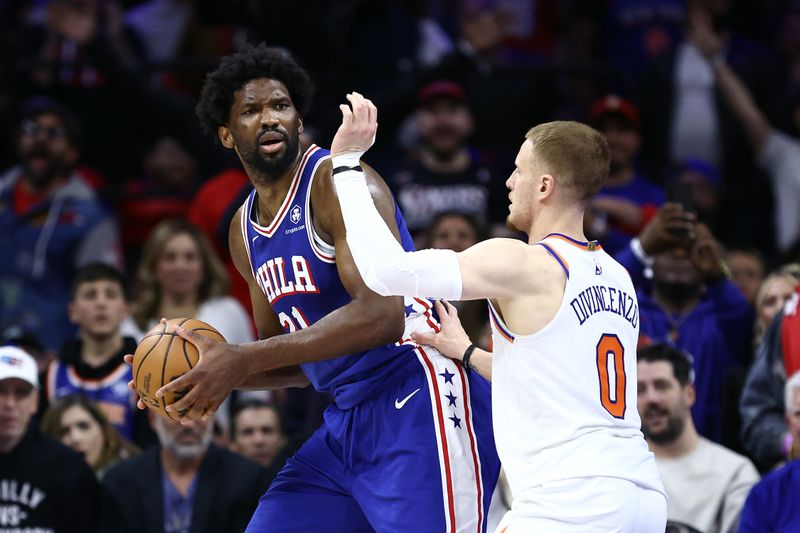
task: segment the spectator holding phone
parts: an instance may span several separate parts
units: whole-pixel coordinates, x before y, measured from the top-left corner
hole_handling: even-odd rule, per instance
[[[609,94],[596,101],[589,110],[590,123],[607,137],[610,155],[610,168],[608,177],[592,203],[592,209],[588,211],[585,223],[592,237],[602,241],[604,249],[613,256],[620,250],[625,248],[633,237],[641,231],[665,200],[663,187],[653,183],[639,172],[636,164],[641,144],[640,124],[638,111],[633,103],[617,95]]]
[[[704,223],[716,233],[718,228],[720,216],[720,190],[723,182],[722,175],[711,163],[699,158],[687,158],[677,165],[667,185],[667,200],[681,204],[685,210],[696,214],[698,221]]]
[[[728,374],[738,366],[746,366],[750,356],[750,338],[753,313],[749,304],[737,287],[728,279],[719,244],[705,224],[695,222],[695,217],[676,203],[667,203],[632,243],[629,260],[624,263],[635,278],[644,279],[647,269],[651,277],[651,287],[639,289],[638,296],[641,322],[640,331],[643,343],[666,342],[691,354],[694,359],[697,398],[692,410],[693,420],[700,434],[714,441],[720,442],[720,421],[723,384]]]

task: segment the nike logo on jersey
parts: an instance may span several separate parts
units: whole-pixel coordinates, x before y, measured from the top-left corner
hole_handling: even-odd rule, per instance
[[[396,398],[395,404],[395,408],[399,410],[403,408],[403,407],[408,401],[411,398],[418,392],[419,392],[420,388],[418,388],[407,396],[402,400],[397,400]]]

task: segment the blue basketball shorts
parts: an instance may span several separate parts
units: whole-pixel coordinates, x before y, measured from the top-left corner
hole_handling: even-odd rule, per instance
[[[490,384],[476,373],[426,347],[418,347],[409,357],[409,361],[383,383],[379,393],[350,409],[343,410],[331,405],[325,412],[323,424],[287,463],[260,501],[246,533],[283,532],[463,532],[480,533],[486,531],[486,517],[499,474],[500,465],[493,441],[490,399]]]

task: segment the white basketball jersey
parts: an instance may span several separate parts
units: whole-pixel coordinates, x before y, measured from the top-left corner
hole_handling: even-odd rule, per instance
[[[537,333],[519,336],[507,327],[496,310],[490,307],[493,335],[492,391],[494,426],[497,448],[515,500],[524,499],[525,489],[547,482],[590,476],[607,476],[627,479],[641,486],[664,492],[654,459],[640,430],[641,424],[637,409],[636,351],[639,328],[638,306],[633,285],[627,271],[595,243],[580,242],[559,234],[551,234],[535,245],[544,247],[564,269],[567,279],[563,300],[553,319]]]

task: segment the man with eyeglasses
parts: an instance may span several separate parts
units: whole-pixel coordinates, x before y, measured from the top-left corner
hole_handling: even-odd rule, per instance
[[[121,267],[121,252],[116,224],[104,209],[95,193],[75,170],[80,154],[80,128],[71,113],[55,101],[42,97],[38,97],[25,103],[15,138],[19,163],[0,175],[0,299],[0,332],[16,326],[36,336],[47,351],[55,351],[74,335],[74,328],[69,322],[66,311],[72,277],[78,267],[96,260]]]

